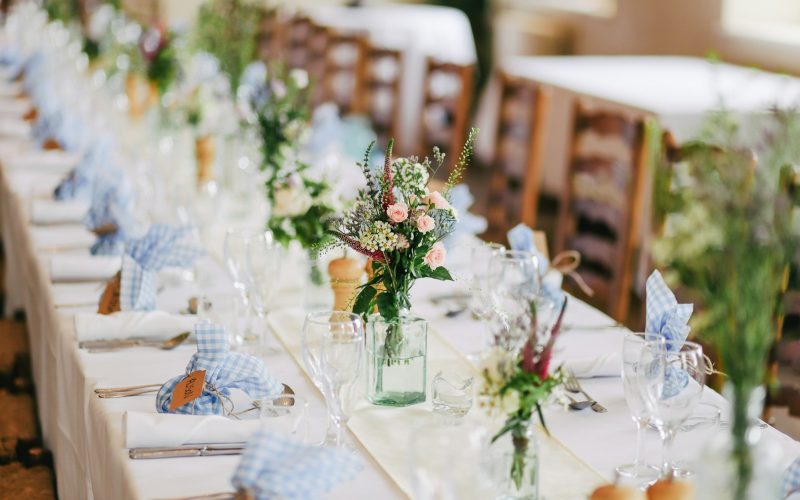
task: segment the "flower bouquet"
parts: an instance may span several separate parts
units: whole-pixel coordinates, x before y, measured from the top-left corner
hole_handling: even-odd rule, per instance
[[[162,25],[158,23],[143,32],[139,41],[139,45],[145,66],[145,74],[152,87],[157,92],[151,92],[151,99],[157,99],[158,93],[162,95],[168,90],[178,77],[178,61],[174,45],[173,34]]]
[[[367,180],[367,187],[359,192],[352,211],[333,221],[331,232],[339,241],[371,259],[371,277],[355,298],[352,310],[366,319],[368,323],[370,362],[370,399],[373,403],[400,406],[425,401],[426,322],[408,315],[411,305],[410,290],[418,278],[453,280],[445,265],[446,251],[442,240],[452,232],[458,216],[448,201],[449,191],[459,180],[471,157],[477,132],[474,128],[470,133],[459,159],[448,179],[443,192],[429,191],[428,182],[431,174],[444,164],[444,155],[434,148],[432,161],[427,158],[420,162],[416,157],[391,159],[393,141],[389,141],[382,173],[374,172],[369,165],[371,145],[360,165]],[[371,315],[376,307],[377,314]]]
[[[268,183],[280,177],[279,173],[284,164],[289,161],[308,126],[310,94],[308,84],[308,75],[303,69],[287,70],[283,67],[273,66],[266,73],[266,78],[262,85],[247,90],[243,105],[244,109],[240,109],[245,122],[254,126],[261,140],[262,154],[263,158],[261,167],[268,175]]]
[[[565,298],[557,319],[547,337],[542,335],[538,327],[534,302],[530,303],[531,317],[528,339],[518,356],[511,354],[504,348],[496,347],[483,359],[481,368],[482,384],[480,388],[481,404],[489,410],[490,414],[500,414],[506,416],[505,424],[492,438],[491,443],[510,433],[512,449],[510,456],[503,450],[500,460],[493,456],[493,462],[499,462],[501,476],[497,483],[507,485],[511,491],[508,497],[527,496],[538,487],[536,451],[531,447],[531,441],[534,437],[531,423],[535,411],[543,428],[547,432],[541,405],[563,381],[561,370],[550,373],[549,368],[553,346],[559,333],[567,303]],[[510,462],[510,469],[502,468]],[[514,486],[508,483],[509,477]]]

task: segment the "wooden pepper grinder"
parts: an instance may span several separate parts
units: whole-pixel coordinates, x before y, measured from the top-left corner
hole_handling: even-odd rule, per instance
[[[195,152],[197,167],[197,184],[202,185],[213,180],[214,176],[213,169],[216,152],[214,138],[209,135],[195,138]]]
[[[351,310],[365,271],[358,259],[349,258],[345,256],[332,260],[329,264],[328,269],[331,285],[334,295],[334,310],[341,311],[347,311]]]

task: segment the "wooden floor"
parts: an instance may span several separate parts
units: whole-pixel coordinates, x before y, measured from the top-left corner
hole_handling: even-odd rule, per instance
[[[51,454],[42,447],[38,425],[30,366],[30,354],[24,320],[20,318],[16,320],[0,319],[0,499],[48,500],[56,498]],[[2,272],[0,269],[0,283],[4,283]]]

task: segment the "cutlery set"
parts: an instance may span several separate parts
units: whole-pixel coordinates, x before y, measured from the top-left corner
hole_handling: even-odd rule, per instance
[[[606,413],[607,409],[595,400],[584,391],[577,378],[572,370],[567,370],[567,375],[564,381],[564,388],[569,392],[575,394],[580,394],[586,399],[583,401],[578,401],[568,394],[567,396],[571,401],[569,407],[574,410],[582,410],[590,406],[595,413]]]
[[[185,342],[190,336],[191,332],[183,332],[175,336],[166,340],[157,340],[133,338],[127,339],[92,340],[79,342],[79,348],[84,349],[91,353],[104,352],[112,352],[127,348],[138,347],[156,347],[165,350],[172,350]]]

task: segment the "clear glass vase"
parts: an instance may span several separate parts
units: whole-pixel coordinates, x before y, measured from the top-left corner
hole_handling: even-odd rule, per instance
[[[369,317],[367,325],[367,396],[370,402],[377,405],[396,406],[400,407],[421,403],[426,400],[427,377],[427,322],[420,318],[404,314],[394,319],[385,319],[377,313]]]
[[[784,498],[782,486],[781,448],[774,442],[762,439],[762,423],[758,420],[763,407],[766,390],[761,385],[742,397],[746,402],[739,410],[744,422],[742,431],[737,438],[736,419],[737,409],[736,392],[733,386],[726,384],[723,393],[731,403],[730,414],[724,417],[730,424],[719,429],[710,439],[696,465],[697,475],[697,498],[713,498],[721,500],[735,500],[756,499],[771,500]]]
[[[330,310],[334,304],[334,299],[326,264],[317,251],[309,250],[307,254],[306,265],[306,274],[304,300],[305,310],[309,312],[324,310]]]
[[[539,450],[535,427],[531,422],[520,435],[514,435],[513,431],[506,434],[490,445],[483,458],[484,464],[483,469],[496,494],[495,498],[499,500],[538,500],[540,483],[539,468]]]

